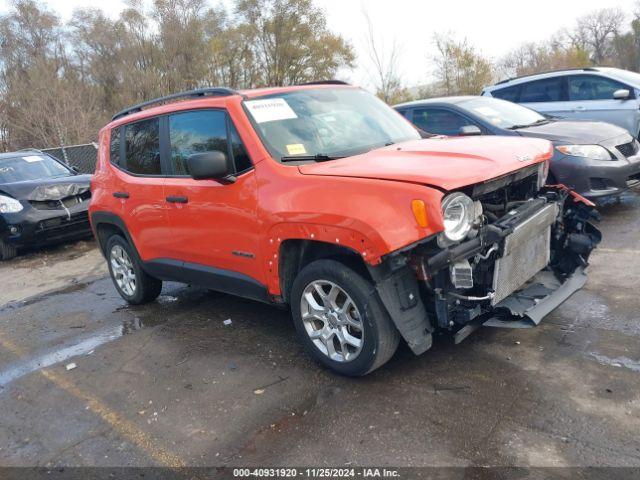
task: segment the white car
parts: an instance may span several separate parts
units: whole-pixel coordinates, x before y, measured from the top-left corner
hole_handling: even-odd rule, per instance
[[[621,126],[637,138],[640,132],[640,73],[614,68],[590,67],[581,69],[557,71],[526,76],[504,80],[494,85],[483,89],[482,95],[495,97],[524,105],[541,113],[566,118],[608,122]]]

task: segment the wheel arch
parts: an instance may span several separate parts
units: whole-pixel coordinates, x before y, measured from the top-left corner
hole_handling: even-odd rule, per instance
[[[350,267],[368,279],[373,280],[360,253],[347,246],[322,241],[303,239],[288,239],[281,242],[279,247],[278,276],[281,297],[285,303],[289,303],[291,288],[296,277],[301,270],[312,262],[322,259],[331,259],[339,261]]]
[[[136,247],[122,218],[115,214],[107,212],[95,212],[91,214],[91,224],[102,254],[106,257],[106,248],[108,240],[113,234],[118,234],[124,237],[130,244],[137,260],[142,264],[142,262]]]

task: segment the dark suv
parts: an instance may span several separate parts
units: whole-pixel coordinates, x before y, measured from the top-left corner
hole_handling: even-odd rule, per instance
[[[0,154],[0,260],[5,260],[15,257],[20,248],[37,246],[90,236],[91,232],[87,212],[91,195],[90,188],[91,175],[80,175],[74,170],[46,153],[35,150],[22,151]]]

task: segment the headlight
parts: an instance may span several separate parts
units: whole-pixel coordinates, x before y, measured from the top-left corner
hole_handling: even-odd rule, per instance
[[[540,163],[538,167],[537,188],[539,191],[545,185],[548,177],[549,169],[549,161],[545,161]]]
[[[13,213],[20,212],[23,208],[20,202],[10,197],[0,195],[0,213]]]
[[[599,145],[566,145],[562,146],[556,146],[557,150],[566,155],[589,158],[599,160],[613,160],[611,153],[603,147]]]
[[[462,193],[456,192],[445,197],[442,203],[442,209],[445,229],[443,233],[447,240],[451,242],[458,242],[465,238],[471,229],[474,220],[476,208],[472,199]]]

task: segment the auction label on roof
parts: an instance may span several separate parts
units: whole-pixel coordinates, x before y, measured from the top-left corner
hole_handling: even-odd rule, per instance
[[[26,161],[30,163],[35,162],[41,161],[43,160],[41,156],[33,155],[29,155],[31,156],[23,156],[22,158]]]
[[[258,123],[264,123],[274,121],[298,118],[296,114],[287,103],[285,99],[281,98],[249,101],[244,102],[254,119]]]

